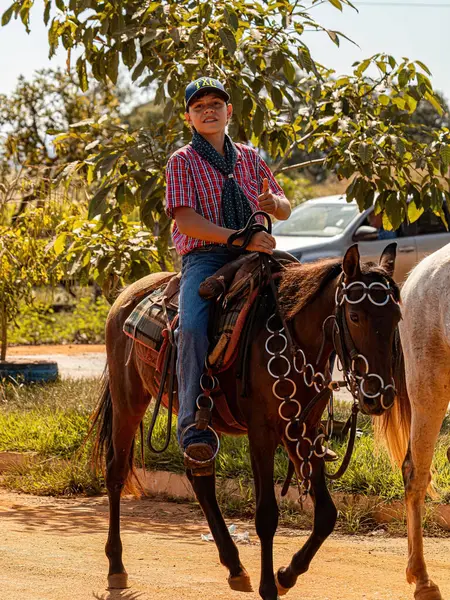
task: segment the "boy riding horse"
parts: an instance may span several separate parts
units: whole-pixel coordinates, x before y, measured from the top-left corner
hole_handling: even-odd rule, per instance
[[[184,452],[185,464],[195,474],[209,474],[212,470],[195,468],[212,466],[215,454],[216,439],[211,429],[200,430],[195,427],[196,400],[201,393],[200,382],[209,346],[208,333],[209,302],[200,297],[198,291],[200,283],[236,257],[226,246],[228,238],[246,225],[249,217],[257,210],[262,210],[281,220],[287,219],[291,211],[289,202],[264,161],[255,150],[245,145],[233,142],[226,131],[233,111],[228,93],[221,82],[209,77],[201,77],[187,86],[185,92],[185,117],[193,133],[192,142],[178,150],[170,158],[167,166],[166,213],[174,218],[173,243],[182,260],[177,339],[178,353],[177,366],[179,412],[178,417],[178,439]],[[253,235],[247,250],[272,254],[275,247],[275,238],[261,230]]]

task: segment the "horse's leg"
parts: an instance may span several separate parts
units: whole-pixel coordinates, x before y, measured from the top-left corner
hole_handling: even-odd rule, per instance
[[[443,419],[446,411],[448,399],[448,383],[439,384],[438,373],[431,373],[431,377],[427,376],[427,381],[423,381],[423,372],[421,382],[411,380],[407,383],[412,407],[412,415],[410,445],[407,455],[403,464],[403,475],[405,486],[405,497],[407,517],[408,541],[408,563],[406,572],[408,583],[416,583],[415,600],[442,600],[439,589],[429,578],[425,562],[423,548],[422,513],[426,492],[430,479],[430,470],[435,446]]]
[[[127,588],[127,574],[122,561],[122,546],[120,534],[120,500],[122,491],[132,468],[134,440],[137,430],[147,408],[150,398],[145,392],[138,374],[132,362],[124,371],[113,376],[111,368],[110,374],[111,413],[110,417],[112,426],[110,443],[107,450],[106,483],[109,500],[109,531],[105,551],[109,561],[108,584],[110,588]]]
[[[280,596],[286,594],[295,584],[299,575],[307,571],[312,560],[319,549],[325,540],[333,532],[337,517],[337,511],[331,497],[327,487],[324,471],[324,463],[321,459],[314,464],[313,473],[311,479],[311,495],[315,508],[313,529],[310,536],[300,551],[293,556],[290,565],[286,568],[279,569],[277,576],[277,583]]]
[[[253,592],[252,588],[250,578],[240,561],[238,549],[232,539],[224,520],[217,501],[215,487],[215,475],[205,476],[192,476],[188,469],[187,473],[197,498],[205,515],[219,552],[220,561],[229,571],[228,583],[233,590],[244,592]]]
[[[278,444],[270,430],[259,424],[249,431],[250,451],[255,484],[256,498],[256,514],[255,519],[256,531],[261,543],[261,574],[259,592],[263,600],[277,600],[278,596],[273,567],[273,540],[278,524],[279,513],[274,488],[274,457],[276,448]]]

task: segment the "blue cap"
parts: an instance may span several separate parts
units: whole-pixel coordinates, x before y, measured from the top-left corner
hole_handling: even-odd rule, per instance
[[[191,102],[200,92],[208,91],[209,92],[217,92],[228,102],[230,99],[230,95],[226,91],[222,83],[216,79],[209,77],[201,77],[196,80],[192,82],[186,87],[185,94],[185,104],[186,110]]]

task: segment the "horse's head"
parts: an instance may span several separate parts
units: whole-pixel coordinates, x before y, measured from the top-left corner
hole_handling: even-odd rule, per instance
[[[337,323],[339,330],[337,346],[345,367],[350,371],[350,382],[357,392],[361,409],[364,413],[377,415],[393,405],[395,394],[392,369],[393,363],[394,336],[401,317],[399,288],[392,279],[396,255],[396,243],[391,243],[385,248],[377,265],[371,263],[361,264],[357,244],[349,248],[343,260],[343,273],[336,291],[336,309]]]

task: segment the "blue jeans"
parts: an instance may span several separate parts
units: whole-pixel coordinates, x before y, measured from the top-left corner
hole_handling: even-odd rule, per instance
[[[202,299],[198,292],[201,282],[236,257],[224,247],[216,246],[209,246],[202,249],[193,251],[182,257],[182,265],[179,302],[179,325],[177,331],[177,344],[178,348],[177,369],[179,410],[178,419],[178,438],[184,449],[192,443],[203,442],[215,444],[216,438],[210,430],[201,431],[193,427],[188,430],[181,441],[181,434],[186,427],[194,423],[196,408],[196,400],[201,391],[199,381],[204,369],[204,365],[209,346],[208,333],[208,326],[210,301]]]

